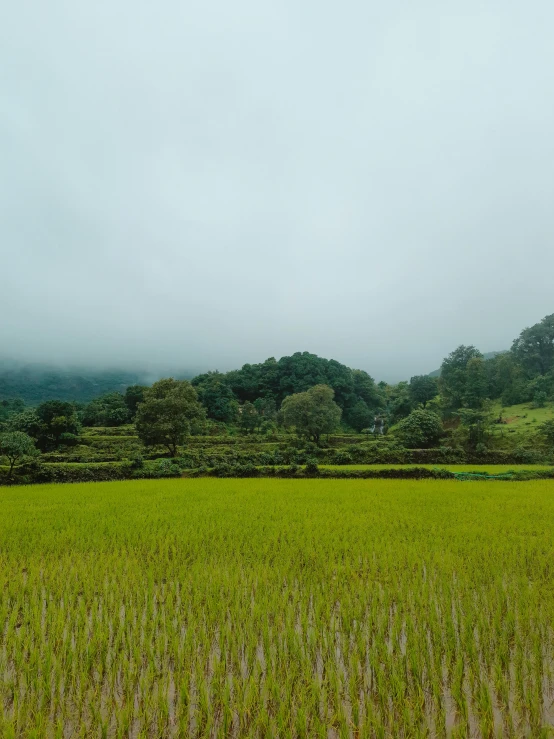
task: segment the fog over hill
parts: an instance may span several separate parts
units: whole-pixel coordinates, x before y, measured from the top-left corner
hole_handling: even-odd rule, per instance
[[[123,392],[129,386],[135,384],[151,384],[165,374],[181,379],[190,379],[198,372],[167,367],[165,372],[153,370],[144,366],[133,369],[88,367],[82,366],[58,366],[49,364],[27,363],[0,358],[0,400],[20,398],[30,405],[53,399],[76,401],[85,403],[100,395],[110,392]]]
[[[140,384],[150,385],[162,376],[171,376],[181,379],[190,379],[210,368],[187,369],[172,367],[154,369],[145,365],[132,368],[65,366],[43,363],[28,363],[6,358],[0,358],[0,400],[20,398],[31,406],[47,400],[58,399],[85,403],[103,394],[110,392],[123,392],[129,385]],[[500,352],[493,352],[483,355],[487,359],[495,356]],[[440,376],[440,369],[428,374],[432,376]]]

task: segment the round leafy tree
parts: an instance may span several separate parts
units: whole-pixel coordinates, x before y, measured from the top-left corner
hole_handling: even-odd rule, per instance
[[[297,434],[318,443],[321,435],[325,433],[330,433],[334,431],[340,422],[341,414],[341,408],[333,401],[334,391],[330,387],[321,384],[315,386],[304,392],[294,394],[285,398],[281,407],[284,425],[290,427],[295,427]]]
[[[396,425],[394,433],[404,446],[410,448],[428,448],[434,446],[439,440],[443,434],[442,424],[438,416],[432,412],[418,409],[413,411]]]

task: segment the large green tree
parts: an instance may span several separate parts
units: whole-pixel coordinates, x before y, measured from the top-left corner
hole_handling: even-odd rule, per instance
[[[434,398],[438,392],[438,383],[436,378],[428,375],[420,375],[411,377],[409,385],[409,393],[414,404],[421,404],[425,410],[425,408],[428,402]]]
[[[60,445],[75,443],[77,435],[81,429],[74,404],[62,401],[48,401],[38,406],[35,411],[28,410],[13,416],[7,421],[8,430],[22,432],[32,437],[41,451],[46,451],[55,449]]]
[[[375,412],[385,407],[385,395],[375,382],[373,378],[364,370],[352,370],[353,388],[353,392],[352,405],[355,405],[360,399],[364,402],[370,411]]]
[[[488,397],[492,399],[502,398],[502,403],[507,406],[519,403],[524,402],[525,398],[528,379],[524,370],[516,359],[512,352],[502,352],[485,361],[485,368],[487,373],[488,389]]]
[[[30,436],[36,440],[40,434],[42,429],[42,423],[34,410],[28,409],[10,417],[6,425],[8,431],[20,431]]]
[[[554,313],[545,317],[538,323],[523,330],[520,335],[513,343],[511,352],[531,377],[545,374],[554,368]]]
[[[182,444],[191,431],[193,424],[205,419],[205,412],[199,401],[195,388],[187,380],[176,380],[172,378],[167,378],[154,383],[144,394],[144,401],[138,405],[135,423],[138,436],[146,446],[165,446],[173,457],[177,454],[178,446]]]
[[[463,397],[464,406],[469,408],[478,409],[482,407],[483,403],[488,396],[488,379],[486,369],[486,362],[483,358],[475,357],[468,361],[466,368],[465,389]]]
[[[390,385],[386,386],[386,394],[387,400],[385,416],[388,418],[388,425],[394,424],[403,418],[409,415],[413,408],[413,403],[409,389],[409,385],[405,380],[395,385]]]
[[[439,381],[439,386],[444,407],[448,413],[456,410],[464,405],[466,397],[467,383],[467,366],[469,361],[476,358],[482,359],[483,356],[480,351],[473,346],[467,346],[461,345],[447,356],[443,362],[441,368],[441,373]]]
[[[135,417],[138,406],[144,399],[144,394],[147,389],[147,386],[137,384],[127,386],[124,396],[124,401],[132,421]]]
[[[370,410],[367,404],[364,400],[360,400],[352,407],[348,408],[345,414],[345,420],[355,431],[360,432],[365,429],[370,428],[374,425],[375,419],[375,411]]]
[[[284,426],[294,427],[299,435],[304,436],[318,443],[322,434],[331,433],[336,429],[340,422],[341,414],[341,409],[334,401],[334,391],[328,386],[319,384],[304,392],[292,394],[284,399],[281,408]]]
[[[19,399],[5,399],[0,401],[0,428],[12,416],[19,414],[24,411],[25,404],[23,400],[18,398]]]
[[[35,413],[41,422],[42,427],[37,439],[37,446],[42,450],[54,449],[66,441],[71,440],[80,432],[80,425],[74,403],[52,400],[43,403],[38,406]]]
[[[84,426],[117,427],[128,423],[131,419],[131,414],[124,397],[121,393],[115,392],[103,395],[87,404],[82,414],[82,421]]]
[[[247,401],[240,406],[239,419],[239,425],[244,432],[248,433],[255,431],[259,424],[259,416],[255,405],[249,401]]]
[[[20,431],[13,431],[0,434],[0,457],[4,456],[8,459],[9,465],[8,477],[11,477],[13,470],[16,465],[28,461],[38,455],[38,451],[32,438],[26,434]]]
[[[484,450],[491,436],[493,420],[492,407],[490,401],[485,401],[480,408],[461,408],[457,413],[460,420],[460,424],[455,433],[458,440],[469,449],[475,451]]]
[[[285,356],[277,360],[272,356],[261,364],[246,364],[239,370],[234,370],[223,374],[217,373],[207,373],[194,378],[193,384],[199,387],[215,375],[233,391],[235,397],[242,403],[248,401],[253,402],[259,398],[273,399],[278,407],[288,395],[305,391],[319,384],[326,384],[335,391],[335,401],[344,411],[355,406],[359,400],[363,400],[371,410],[384,406],[383,396],[372,377],[362,370],[353,370],[333,359],[329,360],[307,352],[298,352],[290,356]]]
[[[208,417],[214,420],[226,423],[231,423],[237,419],[239,404],[231,388],[224,379],[224,375],[218,372],[211,372],[196,378],[191,382],[195,386],[200,401],[205,408]]]

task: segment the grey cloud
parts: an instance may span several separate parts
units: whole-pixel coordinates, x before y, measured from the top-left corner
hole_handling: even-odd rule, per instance
[[[459,343],[475,343],[485,351],[506,348],[521,329],[552,311],[554,156],[554,50],[551,43],[554,9],[550,2],[408,2],[223,0],[140,2],[125,0],[38,3],[22,0],[5,8],[0,32],[0,254],[3,271],[0,293],[0,355],[44,361],[225,368],[305,349],[367,370],[379,379],[395,380],[432,369]]]

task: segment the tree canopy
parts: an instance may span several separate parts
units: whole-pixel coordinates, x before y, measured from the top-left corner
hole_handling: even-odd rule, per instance
[[[12,431],[0,434],[0,457],[3,456],[8,459],[9,465],[8,477],[10,477],[16,464],[20,464],[31,459],[37,455],[38,451],[32,438],[26,434],[20,431]]]
[[[409,448],[427,448],[432,447],[436,444],[443,434],[442,424],[438,415],[433,412],[420,409],[415,409],[408,416],[400,421],[395,427],[394,432],[403,445]]]
[[[476,359],[483,359],[481,352],[473,346],[467,346],[461,345],[447,356],[442,363],[439,385],[442,398],[445,409],[450,411],[455,410],[463,406],[466,402],[466,396],[468,381],[467,368],[469,360]]]
[[[371,376],[365,371],[351,369],[335,360],[324,359],[308,352],[298,352],[290,356],[285,356],[278,360],[272,357],[259,364],[245,364],[241,369],[223,373],[208,373],[194,377],[193,384],[198,387],[216,379],[229,387],[238,401],[242,403],[248,401],[253,402],[260,397],[273,399],[278,407],[287,396],[304,391],[319,384],[326,384],[334,390],[336,403],[344,410],[349,407],[354,407],[359,400],[363,400],[371,410],[383,407],[383,397]]]
[[[114,392],[102,396],[90,402],[85,408],[82,413],[82,421],[84,426],[116,427],[130,422],[132,415],[126,402],[126,398],[120,393]]]
[[[52,450],[63,444],[73,444],[81,428],[74,403],[60,401],[48,401],[38,406],[34,411],[30,409],[10,417],[7,423],[7,428],[11,431],[20,431],[32,437],[41,451]]]
[[[554,313],[543,318],[540,322],[523,330],[520,335],[513,343],[511,351],[517,360],[525,369],[529,376],[543,375],[554,369]]]
[[[218,421],[228,423],[235,421],[237,419],[239,404],[237,399],[231,387],[225,382],[223,374],[218,372],[211,372],[199,376],[193,379],[192,383],[195,387],[200,401],[206,410],[208,418]]]
[[[285,426],[294,427],[299,435],[305,436],[318,444],[322,434],[331,433],[336,430],[341,418],[341,409],[334,401],[334,390],[328,386],[320,384],[313,387],[304,392],[289,395],[283,401],[281,409]]]
[[[429,401],[436,397],[438,393],[438,383],[436,378],[429,375],[420,375],[411,377],[409,385],[409,392],[413,403],[422,405],[424,409]]]
[[[199,401],[195,388],[187,380],[161,379],[145,391],[143,402],[138,405],[135,424],[138,436],[146,446],[165,446],[174,457],[178,448],[189,434],[194,423],[204,420],[205,412]]]
[[[147,389],[147,386],[138,384],[127,386],[124,396],[124,401],[129,413],[131,419],[134,420],[138,406],[144,399],[144,394]]]

